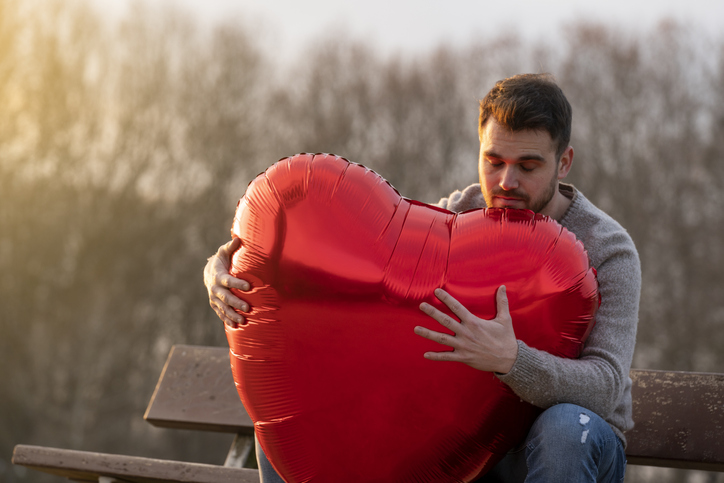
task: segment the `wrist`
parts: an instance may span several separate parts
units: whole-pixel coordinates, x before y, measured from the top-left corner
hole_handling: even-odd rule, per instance
[[[518,357],[518,347],[517,340],[515,340],[515,344],[511,346],[507,352],[507,356],[502,360],[500,366],[496,372],[496,374],[503,375],[509,373],[512,369]]]

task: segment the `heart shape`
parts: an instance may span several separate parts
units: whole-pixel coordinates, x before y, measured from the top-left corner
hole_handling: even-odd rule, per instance
[[[276,470],[289,482],[391,481],[400,482],[468,482],[485,472],[526,435],[539,410],[521,400],[493,375],[462,364],[424,360],[423,352],[451,350],[412,333],[417,324],[439,331],[446,330],[418,309],[423,300],[449,313],[433,295],[434,288],[442,287],[480,318],[491,319],[496,315],[495,291],[505,283],[516,336],[528,345],[564,357],[576,357],[593,324],[598,302],[597,280],[582,244],[555,221],[527,210],[478,209],[459,214],[404,198],[375,172],[336,156],[304,154],[281,160],[252,181],[238,205],[231,233],[243,242],[233,255],[231,274],[250,281],[252,290],[237,294],[252,306],[245,325],[226,329],[234,377],[241,399],[255,424],[257,438]]]

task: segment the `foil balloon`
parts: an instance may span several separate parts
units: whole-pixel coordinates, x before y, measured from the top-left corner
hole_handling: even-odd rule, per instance
[[[442,332],[444,328],[417,308],[424,301],[450,313],[433,295],[434,288],[442,287],[480,318],[496,316],[495,291],[505,283],[516,336],[531,346],[562,357],[577,357],[593,323],[599,301],[597,281],[582,244],[555,221],[526,210],[479,209],[458,214],[402,197],[388,182],[367,168],[332,155],[301,154],[276,163],[251,182],[236,211],[231,233],[243,242],[232,258],[231,274],[251,282],[252,290],[236,293],[251,305],[245,325],[226,329],[234,378],[243,403],[253,420],[258,440],[278,473],[288,482],[467,482],[484,473],[525,436],[539,410],[521,400],[493,374],[479,371],[461,363],[424,360],[423,353],[451,349],[413,334],[417,324]]]

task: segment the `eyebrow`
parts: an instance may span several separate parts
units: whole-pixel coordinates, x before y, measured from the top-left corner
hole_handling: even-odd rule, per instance
[[[531,154],[527,155],[523,155],[515,160],[523,162],[528,161],[532,161],[545,162],[545,158],[543,156],[536,154]],[[483,153],[485,157],[500,159],[504,159],[502,156],[493,151],[489,150]]]

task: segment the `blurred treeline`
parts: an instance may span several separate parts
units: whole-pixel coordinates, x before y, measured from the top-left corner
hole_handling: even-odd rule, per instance
[[[724,268],[724,40],[704,37],[693,28],[670,22],[648,32],[623,31],[596,24],[572,23],[545,43],[524,41],[514,35],[492,36],[459,48],[443,47],[420,55],[383,55],[338,30],[322,35],[291,61],[280,62],[254,26],[242,21],[203,27],[189,14],[166,7],[158,9],[136,4],[123,19],[112,21],[80,1],[0,0],[0,481],[57,481],[9,464],[13,445],[23,443],[221,463],[231,437],[152,429],[141,417],[172,343],[225,345],[222,325],[209,308],[200,273],[207,257],[228,238],[234,207],[249,180],[280,157],[300,152],[333,152],[377,170],[406,196],[430,202],[477,180],[477,102],[498,79],[521,72],[552,71],[573,103],[575,162],[570,181],[629,229],[641,253],[644,279],[635,367],[724,372],[724,301],[720,271]],[[627,481],[724,481],[715,475],[631,468]]]

